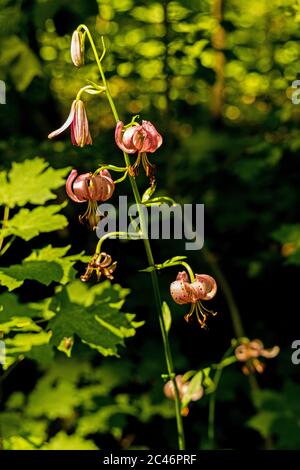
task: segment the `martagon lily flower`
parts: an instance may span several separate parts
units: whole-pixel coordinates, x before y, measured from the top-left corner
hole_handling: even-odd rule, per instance
[[[78,99],[73,101],[69,115],[65,123],[58,129],[52,132],[48,136],[48,138],[51,139],[59,135],[63,132],[70,126],[71,132],[71,140],[73,145],[81,147],[92,144],[91,136],[89,130],[89,126],[85,106],[82,100]]]
[[[236,347],[235,351],[235,355],[238,361],[246,363],[242,366],[242,370],[245,375],[249,375],[251,372],[255,372],[262,373],[265,368],[265,364],[261,362],[258,358],[263,357],[267,359],[275,358],[280,352],[280,348],[276,345],[269,349],[265,349],[262,341],[258,339],[251,340],[245,339],[241,344]]]
[[[178,273],[176,280],[170,285],[170,292],[173,299],[176,303],[181,305],[186,304],[191,304],[190,310],[184,317],[187,322],[189,321],[195,311],[196,316],[201,328],[205,328],[207,316],[209,314],[214,316],[216,313],[206,309],[203,305],[201,301],[211,300],[215,295],[217,291],[217,285],[214,278],[205,274],[195,274],[195,281],[190,284],[187,272],[183,271]]]
[[[98,221],[96,213],[97,209],[97,202],[104,202],[112,197],[115,187],[114,182],[108,170],[104,169],[97,174],[87,173],[79,175],[76,169],[73,169],[67,178],[66,187],[66,191],[68,195],[74,202],[81,203],[88,202],[88,208],[84,215],[80,217],[80,221],[86,218],[89,222],[91,227],[95,227],[97,225]]]
[[[138,175],[140,162],[141,161],[147,176],[154,182],[155,165],[150,163],[147,156],[147,152],[153,153],[162,145],[163,139],[154,126],[150,121],[143,120],[141,125],[135,124],[128,127],[124,126],[123,121],[118,121],[115,132],[115,140],[118,147],[123,151],[129,154],[139,153],[135,163],[130,168],[130,172],[132,176]]]

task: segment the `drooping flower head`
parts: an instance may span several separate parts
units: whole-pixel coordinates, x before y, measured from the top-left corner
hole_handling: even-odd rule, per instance
[[[190,381],[184,381],[182,375],[177,375],[175,378],[179,396],[181,402],[188,395],[189,391]],[[164,386],[163,390],[166,397],[171,400],[175,400],[175,388],[172,380],[169,380]],[[202,398],[204,394],[204,390],[202,386],[199,386],[193,393],[189,398],[189,401],[197,401]],[[183,407],[180,413],[186,416],[189,412],[188,407]]]
[[[81,147],[92,144],[91,136],[89,130],[89,126],[85,106],[82,100],[77,99],[72,102],[70,113],[68,117],[64,124],[58,129],[49,134],[47,138],[51,139],[59,135],[63,132],[70,126],[71,132],[71,138],[72,144]]]
[[[115,132],[115,139],[117,144],[119,148],[127,153],[132,154],[138,152],[146,152],[153,153],[161,146],[163,141],[162,136],[158,132],[154,126],[150,121],[143,120],[141,125],[133,125],[124,129],[124,124],[120,120],[117,124]]]
[[[91,226],[95,227],[98,221],[96,213],[97,209],[97,202],[103,202],[111,198],[114,192],[115,186],[114,182],[108,170],[104,169],[97,174],[87,173],[79,175],[76,169],[73,169],[69,175],[66,182],[66,191],[69,197],[75,202],[79,203],[88,202],[88,208],[85,214],[79,218],[81,219],[88,219]]]
[[[259,357],[263,357],[267,359],[275,358],[279,354],[280,350],[279,346],[274,346],[266,350],[262,341],[258,339],[255,339],[251,341],[247,339],[244,339],[241,344],[238,345],[235,350],[235,355],[238,361],[246,363],[241,367],[245,375],[249,375],[251,372],[255,372],[262,373],[265,368],[265,364],[258,359]]]
[[[215,313],[206,309],[203,305],[201,301],[211,300],[215,295],[217,291],[217,284],[213,277],[205,274],[195,274],[195,279],[193,282],[189,282],[189,278],[187,272],[183,271],[178,273],[175,281],[170,284],[170,292],[173,299],[178,305],[191,304],[191,308],[188,314],[185,315],[186,321],[189,321],[195,310],[196,314],[196,317],[202,328],[206,328],[206,322],[207,314],[215,315]]]
[[[80,31],[75,30],[72,35],[70,52],[72,61],[73,63],[76,67],[80,67],[84,65],[84,34]]]
[[[140,162],[141,162],[145,170],[146,174],[150,179],[151,183],[154,184],[154,179],[155,165],[151,164],[147,157],[147,153],[153,153],[162,145],[163,139],[154,126],[150,121],[143,120],[141,125],[136,123],[127,127],[120,120],[117,124],[115,132],[115,139],[116,143],[121,150],[129,154],[139,153],[135,163],[130,168],[130,174],[134,176],[138,175]]]
[[[97,280],[98,282],[101,278],[103,276],[111,280],[113,279],[113,273],[117,266],[117,262],[112,262],[112,257],[108,254],[103,252],[101,253],[95,253],[92,257],[88,265],[84,274],[80,276],[81,281],[86,282],[89,280],[94,272],[96,273]]]

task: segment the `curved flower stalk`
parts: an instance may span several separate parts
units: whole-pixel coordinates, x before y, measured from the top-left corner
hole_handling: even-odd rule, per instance
[[[122,121],[118,121],[115,131],[115,140],[118,147],[128,154],[133,154],[139,152],[135,163],[129,167],[130,176],[138,176],[140,163],[142,163],[145,170],[146,174],[150,179],[152,186],[155,182],[154,175],[155,169],[155,165],[151,164],[147,156],[147,152],[153,153],[162,145],[163,139],[154,126],[150,121],[143,120],[141,125],[137,123],[125,127]]]
[[[114,182],[108,170],[105,169],[101,171],[96,175],[92,175],[92,173],[87,173],[79,175],[76,169],[73,169],[69,175],[66,184],[66,191],[68,195],[74,202],[79,203],[88,202],[88,207],[86,212],[80,217],[80,221],[87,219],[89,222],[91,227],[95,227],[97,225],[99,217],[97,215],[97,202],[103,202],[111,198],[114,192],[115,186]]]
[[[262,341],[258,339],[255,339],[251,341],[245,338],[242,343],[236,347],[235,351],[235,355],[238,361],[245,363],[242,367],[242,370],[245,375],[249,375],[249,374],[254,372],[263,373],[265,369],[266,365],[257,358],[262,357],[268,359],[274,358],[280,353],[280,348],[276,345],[269,349],[265,349]]]
[[[190,310],[184,317],[187,322],[190,320],[195,311],[196,316],[201,328],[206,328],[206,320],[208,315],[216,316],[216,313],[206,309],[203,305],[201,301],[211,300],[215,295],[217,291],[217,284],[213,277],[205,274],[195,274],[195,279],[193,282],[189,282],[189,278],[186,270],[178,273],[175,281],[170,286],[170,292],[173,299],[178,305],[191,304]]]
[[[51,139],[59,135],[65,131],[69,126],[71,130],[71,140],[73,145],[81,147],[92,144],[92,139],[89,130],[89,126],[85,106],[82,100],[77,99],[72,102],[70,113],[68,117],[64,124],[58,129],[52,132],[48,136],[48,138]]]

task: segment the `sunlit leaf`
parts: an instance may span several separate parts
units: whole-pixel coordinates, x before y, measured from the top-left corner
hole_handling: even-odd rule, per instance
[[[28,159],[23,162],[13,162],[12,167],[8,174],[4,172],[0,172],[0,204],[7,205],[8,207],[23,206],[28,203],[35,204],[43,204],[47,201],[56,198],[56,195],[52,192],[65,184],[65,177],[69,171],[69,168],[57,169],[52,168],[44,159],[37,157],[32,159]]]
[[[21,210],[7,222],[5,228],[0,231],[0,235],[4,237],[14,235],[28,241],[35,237],[41,233],[46,233],[65,228],[68,224],[66,217],[58,212],[66,205],[62,204],[63,205],[51,205],[43,207],[38,207],[31,210],[24,208]]]
[[[56,316],[48,323],[53,335],[51,342],[58,347],[64,338],[76,336],[91,347],[96,349],[104,355],[117,355],[117,345],[124,345],[124,338],[135,335],[135,327],[140,326],[133,321],[135,315],[119,312],[123,302],[120,296],[111,300],[113,294],[115,295],[118,291],[114,292],[114,286],[107,290],[107,295],[103,290],[98,296],[96,295],[92,304],[85,308],[82,303],[71,301],[71,297],[74,292],[67,287],[54,298],[53,306]]]

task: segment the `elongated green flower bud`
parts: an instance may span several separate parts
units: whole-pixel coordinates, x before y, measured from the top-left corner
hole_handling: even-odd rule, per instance
[[[73,63],[76,67],[80,67],[84,65],[84,37],[82,32],[80,31],[75,30],[73,33],[71,41],[71,49],[70,49],[72,61]]]

